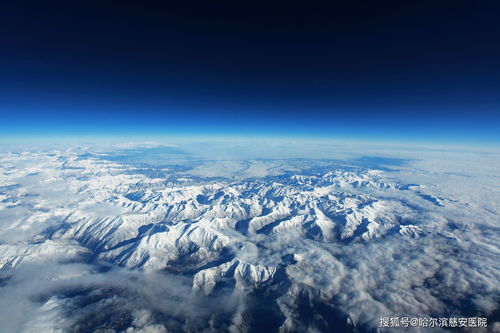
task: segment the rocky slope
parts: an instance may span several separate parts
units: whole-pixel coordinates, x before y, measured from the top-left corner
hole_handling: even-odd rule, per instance
[[[78,306],[91,312],[101,308],[103,299],[118,301],[130,284],[118,288],[105,279],[105,288],[95,276],[116,269],[136,274],[161,274],[170,285],[173,276],[182,277],[183,302],[187,302],[190,312],[196,313],[199,300],[224,298],[231,309],[219,309],[225,316],[201,314],[201,323],[184,314],[168,312],[151,304],[145,307],[147,323],[137,324],[135,314],[122,304],[117,307],[129,315],[123,327],[196,331],[210,327],[214,330],[253,331],[261,329],[291,331],[336,329],[342,331],[369,330],[375,327],[379,316],[394,314],[484,314],[496,308],[489,305],[498,295],[498,267],[492,264],[499,258],[497,212],[482,211],[483,224],[472,223],[467,212],[464,219],[457,218],[456,211],[466,211],[470,204],[438,193],[428,185],[401,182],[387,171],[347,166],[304,164],[301,170],[285,171],[260,177],[203,177],[173,168],[162,168],[160,176],[152,176],[150,169],[70,152],[57,152],[5,155],[1,158],[0,216],[1,220],[0,269],[6,289],[24,265],[31,263],[53,265],[80,263],[92,267],[76,273],[52,277],[64,280],[64,276],[77,276],[80,281],[93,276],[84,288],[69,296],[72,283],[48,298],[37,296],[42,307],[26,330],[34,330],[47,316],[59,326],[81,324],[84,316],[76,310],[68,312],[71,302],[83,302]],[[469,297],[473,291],[481,294],[465,309],[458,301]],[[469,288],[453,298],[446,292],[465,283]],[[99,322],[104,327],[118,329],[114,324]],[[261,316],[269,315],[269,322],[261,323]],[[121,280],[142,278],[119,275]],[[479,265],[478,258],[485,256],[484,265]],[[98,298],[89,290],[101,290]]]

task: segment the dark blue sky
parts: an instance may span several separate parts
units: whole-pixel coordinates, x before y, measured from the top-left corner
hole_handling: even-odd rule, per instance
[[[114,3],[103,1],[13,1],[0,4],[0,137],[71,134],[100,135],[234,135],[321,137],[373,140],[500,143],[500,3],[496,1],[388,1],[352,2],[348,5],[331,2],[254,2],[222,1],[213,6],[211,1]]]

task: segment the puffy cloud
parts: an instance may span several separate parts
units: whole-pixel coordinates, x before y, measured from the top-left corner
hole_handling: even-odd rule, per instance
[[[361,158],[355,152],[350,160],[198,160],[189,162],[186,168],[139,166],[132,157],[119,163],[101,150],[98,154],[88,149],[84,156],[77,150],[4,154],[0,158],[0,228],[0,319],[2,330],[14,332],[109,330],[127,332],[206,331],[262,329],[323,330],[332,327],[348,330],[355,325],[361,330],[376,327],[379,316],[491,316],[498,311],[500,296],[500,272],[499,183],[498,156],[460,152],[448,153],[443,157],[435,152],[397,152],[405,160]],[[150,177],[160,167],[162,177]],[[371,168],[364,168],[359,163],[369,163]]]

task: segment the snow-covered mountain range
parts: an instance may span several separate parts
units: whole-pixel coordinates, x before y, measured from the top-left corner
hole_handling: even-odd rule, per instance
[[[463,153],[428,153],[410,158],[297,159],[293,158],[202,159],[184,155],[169,146],[164,149],[168,156],[152,164],[150,157],[161,156],[157,146],[124,148],[109,152],[75,149],[4,152],[0,156],[0,332],[59,332],[272,331],[376,331],[380,316],[482,316],[490,318],[490,328],[499,320],[500,282],[500,189],[499,154],[474,154],[475,164]]]

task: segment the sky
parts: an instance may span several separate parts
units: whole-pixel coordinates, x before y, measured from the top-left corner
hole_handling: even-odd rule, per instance
[[[171,2],[43,1],[13,1],[0,3],[0,139],[40,137],[113,135],[118,136],[254,136],[347,139],[377,141],[453,142],[495,145],[500,143],[500,4],[496,1],[350,1],[349,5],[333,1],[282,2],[194,1]]]

